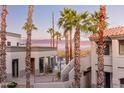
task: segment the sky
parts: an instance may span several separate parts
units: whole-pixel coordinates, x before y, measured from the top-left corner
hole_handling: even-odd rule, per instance
[[[33,39],[48,39],[50,37],[48,33],[46,32],[48,28],[52,26],[52,12],[54,12],[55,28],[56,31],[58,31],[62,32],[63,30],[58,28],[57,23],[60,16],[60,11],[62,11],[64,7],[72,8],[73,9],[79,12],[89,11],[87,12],[92,13],[95,11],[99,11],[99,6],[97,5],[70,5],[72,6],[64,5],[44,5],[38,6],[37,4],[34,8],[33,17],[33,23],[37,26],[38,30],[37,31],[33,31]],[[8,11],[7,20],[7,30],[8,32],[12,32],[22,34],[23,39],[26,35],[25,31],[23,31],[22,27],[26,21],[27,18],[28,6],[16,5],[10,5],[12,6],[7,6]],[[107,20],[109,24],[109,27],[122,26],[124,26],[124,11],[121,10],[124,10],[124,6],[120,6],[117,5],[113,6],[107,6],[107,16],[110,18]],[[82,33],[81,36],[81,40],[88,40],[87,35]],[[0,14],[1,12],[1,5],[0,7]]]

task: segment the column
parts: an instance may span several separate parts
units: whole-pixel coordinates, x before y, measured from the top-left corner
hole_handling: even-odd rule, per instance
[[[44,74],[46,70],[46,66],[48,65],[48,58],[46,57],[44,57]]]
[[[91,72],[91,87],[96,87],[97,85],[97,79],[96,66],[95,64],[97,64],[97,57],[96,50],[97,46],[95,42],[93,40],[91,43],[91,69],[92,67]]]
[[[119,77],[118,72],[118,63],[117,58],[119,55],[119,43],[117,39],[113,39],[112,42],[112,67],[113,81],[112,79],[113,83],[112,81],[113,85],[112,83],[114,89],[115,88],[121,87],[120,86],[119,78],[118,75]]]

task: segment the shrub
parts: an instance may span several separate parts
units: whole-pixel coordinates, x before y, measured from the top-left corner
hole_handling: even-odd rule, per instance
[[[16,88],[17,84],[16,82],[11,82],[7,84],[7,87],[10,88]]]
[[[51,65],[46,65],[45,68],[45,73],[48,73],[46,74],[51,73],[53,72],[51,67],[49,66]]]

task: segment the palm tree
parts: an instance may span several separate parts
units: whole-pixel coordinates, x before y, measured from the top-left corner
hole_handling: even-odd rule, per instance
[[[70,55],[70,59],[71,61],[73,57],[72,54],[73,56],[72,49],[73,51],[72,42],[72,30],[74,26],[73,21],[74,17],[73,19],[75,13],[74,12],[72,9],[64,8],[66,9],[68,14],[66,15],[66,19],[68,24],[68,28],[70,36],[70,53],[69,57]]]
[[[53,43],[53,47],[55,47],[55,38],[54,33],[55,35],[54,26],[54,12],[52,12],[52,24],[53,36],[52,35]]]
[[[100,12],[95,12],[92,14],[91,14],[89,27],[89,31],[91,31],[94,35],[94,33],[98,33],[99,37],[98,35],[98,46],[97,50],[98,58],[98,68],[97,83],[97,87],[99,88],[103,88],[104,86],[104,60],[103,55],[104,57],[104,50],[103,52],[104,47],[104,43],[103,32],[108,25],[109,24],[105,21],[107,18],[105,12],[106,11],[105,6],[100,6]]]
[[[32,30],[37,30],[37,29],[33,23],[32,25],[32,17],[33,9],[33,5],[29,5],[28,10],[28,17],[27,21],[24,25],[23,28],[26,32],[27,34],[26,47],[26,55],[25,60],[26,68],[25,66],[26,76],[26,87],[29,88],[30,88],[30,75],[31,71],[30,73],[31,67],[31,62],[30,64],[31,54],[31,42]]]
[[[58,51],[58,45],[59,41],[61,38],[61,33],[57,31],[57,33],[56,31],[54,36],[56,37],[56,47]]]
[[[78,13],[75,11],[74,17],[75,15],[73,22],[75,26],[75,30],[76,30],[74,37],[74,69],[75,75],[74,73],[75,86],[76,88],[80,88],[80,75],[81,77],[80,68],[80,31],[88,31],[88,28],[89,16],[88,12]]]
[[[6,75],[6,21],[7,11],[7,7],[8,6],[4,5],[2,7],[2,12],[1,21],[2,19],[1,24],[1,38],[0,51],[1,52],[0,59],[0,75],[1,83],[1,87],[6,87],[5,81],[7,76]]]
[[[99,33],[97,34],[99,35],[98,42],[98,50],[97,48],[98,52],[98,71],[97,84],[98,89],[99,88],[103,88],[104,86],[104,50],[103,52],[104,48],[104,42],[103,31],[105,30],[105,26],[106,12],[106,7],[104,6],[100,6],[99,21],[99,26],[98,24],[99,29]]]
[[[52,48],[53,44],[52,40],[53,38],[53,32],[54,32],[53,28],[49,28],[47,31],[50,35],[50,45]]]
[[[70,10],[71,9],[65,8],[64,9],[64,10],[60,12],[60,17],[58,22],[58,26],[61,27],[65,28],[64,29],[65,43],[65,52],[66,64],[68,64],[69,60],[69,52],[68,39],[68,32],[70,28],[69,29],[68,17],[67,17]]]
[[[72,43],[72,30],[70,30],[70,60],[74,59],[73,58],[73,55],[72,50],[73,52]]]

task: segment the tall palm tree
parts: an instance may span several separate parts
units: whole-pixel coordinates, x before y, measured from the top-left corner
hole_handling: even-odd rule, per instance
[[[73,54],[72,51],[73,53],[72,41],[72,30],[70,30],[70,60],[74,59],[73,58]]]
[[[54,12],[52,12],[52,24],[53,36],[52,35],[53,43],[53,47],[55,47],[55,38],[54,33],[55,35],[54,26]]]
[[[31,42],[32,30],[36,29],[34,30],[38,29],[33,25],[35,24],[32,24],[32,19],[33,9],[33,5],[29,5],[28,10],[28,16],[27,21],[24,25],[23,28],[26,32],[27,34],[26,47],[26,53],[25,62],[26,68],[25,66],[26,76],[26,87],[29,88],[30,88],[30,75],[31,71],[30,73],[31,69],[31,62],[30,64],[31,56]]]
[[[25,30],[27,34],[26,47],[26,59],[25,57],[26,64],[25,62],[26,66],[26,87],[29,88],[30,84],[30,73],[29,75],[30,71],[29,71],[31,68],[30,64],[31,54],[31,42],[32,30],[37,30],[37,28],[33,23],[30,31],[30,25],[26,22],[23,27],[23,30]],[[28,53],[27,54],[27,52],[28,52]],[[30,53],[29,54],[29,52],[30,52]],[[28,57],[29,57],[29,58],[28,59]],[[30,68],[30,69],[29,70],[29,68]]]
[[[74,37],[74,69],[75,75],[74,73],[75,86],[76,88],[80,88],[80,75],[81,77],[80,68],[80,31],[88,31],[88,28],[89,16],[88,12],[78,13],[75,11],[74,17],[75,15],[73,22],[75,26],[75,30],[76,30]]]
[[[99,88],[103,88],[104,86],[104,50],[103,52],[104,48],[104,40],[103,33],[105,29],[105,25],[106,13],[106,7],[104,6],[100,6],[99,21],[99,26],[98,24],[99,30],[98,36],[99,34],[98,41],[98,50],[97,48],[98,52],[97,50],[98,54],[98,71],[97,84],[98,89]]]
[[[101,7],[100,9],[100,14],[99,12],[95,12],[92,14],[91,14],[89,26],[89,31],[93,33],[94,34],[99,34],[98,45],[97,51],[98,57],[98,68],[97,83],[97,87],[104,87],[104,71],[103,73],[104,69],[104,59],[100,57],[103,57],[104,54],[103,51],[102,51],[104,47],[103,39],[104,39],[102,35],[103,35],[103,30],[100,30],[101,28],[100,29],[101,25],[100,27],[101,21]],[[103,7],[102,11],[103,12],[104,10],[104,14],[102,13],[102,17],[104,16],[104,20],[103,18],[102,19],[103,24],[102,22],[102,28],[104,25],[104,29],[107,28],[108,24],[105,20],[109,18],[105,15],[105,7]],[[101,46],[101,42],[102,40],[102,44]],[[102,45],[102,49],[101,48]],[[100,60],[101,59],[103,60]]]
[[[57,31],[57,33],[56,31],[54,36],[56,37],[56,47],[58,51],[58,45],[59,41],[61,38],[61,33]]]
[[[53,47],[53,39],[52,41],[53,38],[53,33],[54,35],[53,31],[54,32],[53,28],[49,28],[47,31],[50,35],[50,46]]]
[[[69,52],[68,39],[68,32],[70,28],[69,27],[68,21],[68,17],[67,17],[70,10],[71,9],[65,8],[64,9],[64,10],[60,12],[60,17],[58,22],[58,26],[64,28],[65,44],[65,52],[66,64],[68,64],[69,60]]]
[[[70,55],[69,56],[71,61],[73,57],[72,55],[74,55],[72,53],[73,49],[72,44],[72,30],[74,26],[73,21],[74,17],[73,19],[75,13],[74,12],[72,9],[65,8],[68,12],[67,16],[66,14],[66,19],[68,24],[68,28],[70,36]]]
[[[0,35],[0,84],[2,81],[2,51],[1,38],[1,33]]]
[[[6,75],[6,21],[7,11],[7,7],[8,6],[4,5],[2,7],[2,12],[1,21],[2,19],[1,24],[1,38],[0,51],[1,52],[0,59],[0,75],[1,83],[1,87],[6,87],[5,82],[7,76]]]

